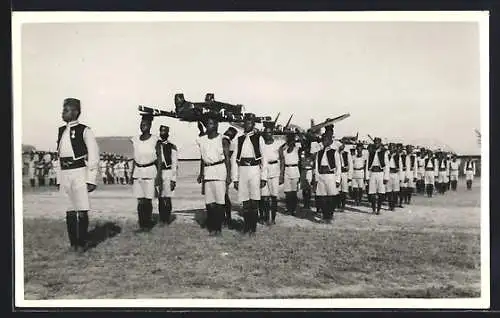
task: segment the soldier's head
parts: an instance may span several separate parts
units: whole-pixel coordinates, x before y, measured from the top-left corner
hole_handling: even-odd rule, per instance
[[[206,116],[205,121],[205,125],[207,134],[209,134],[216,133],[218,129],[218,120],[216,115],[212,113],[208,113]]]
[[[264,122],[263,125],[264,125],[263,136],[264,140],[269,141],[271,141],[273,136],[274,124],[274,122]]]
[[[363,154],[364,145],[362,143],[358,143],[356,146],[356,153],[359,157],[360,156]]]
[[[322,136],[321,141],[324,147],[326,147],[330,146],[333,142],[333,135],[325,132],[324,134],[323,132]]]
[[[296,140],[296,136],[295,133],[291,132],[288,132],[286,135],[286,141],[288,145],[291,145],[295,144]]]
[[[169,137],[169,127],[164,125],[161,125],[159,131],[160,138],[163,140],[167,140]]]
[[[80,116],[81,110],[80,100],[79,100],[75,98],[66,98],[63,102],[62,118],[64,122],[69,122],[77,120]]]
[[[414,149],[413,150],[413,146],[411,145],[406,145],[406,148],[407,154],[412,154]]]
[[[341,152],[345,150],[345,145],[342,141],[339,145],[339,151]]]
[[[244,117],[244,125],[243,123],[245,133],[248,133],[254,130],[255,126],[255,122],[256,118],[255,119],[255,114],[251,113],[246,113]]]
[[[151,115],[142,115],[141,121],[140,124],[140,129],[143,134],[149,133],[151,129],[153,118],[153,116]]]
[[[374,143],[373,144],[375,149],[379,149],[382,145],[382,143],[381,138],[377,137],[376,136],[373,140]]]

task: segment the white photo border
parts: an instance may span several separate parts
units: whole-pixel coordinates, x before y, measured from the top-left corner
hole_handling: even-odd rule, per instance
[[[14,176],[15,272],[15,307],[77,307],[100,308],[104,307],[201,308],[314,308],[322,309],[341,308],[375,308],[450,309],[486,309],[490,307],[490,255],[489,198],[489,11],[430,11],[426,12],[410,11],[384,12],[209,12],[205,13],[157,12],[14,12],[12,14],[12,72],[13,80]],[[88,300],[24,300],[23,212],[22,167],[22,98],[21,59],[21,30],[23,24],[34,23],[125,22],[174,22],[176,21],[206,22],[211,21],[248,21],[361,22],[417,22],[476,22],[479,26],[480,72],[481,135],[483,140],[481,147],[481,165],[484,172],[481,177],[481,296],[477,298],[431,299],[340,298],[336,299],[157,299],[110,299]]]

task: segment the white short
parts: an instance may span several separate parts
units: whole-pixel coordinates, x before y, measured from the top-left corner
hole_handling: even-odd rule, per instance
[[[465,173],[466,181],[472,181],[474,178],[473,171],[466,171]]]
[[[452,181],[456,181],[458,180],[458,176],[459,176],[458,170],[456,171],[451,171],[450,174],[450,180]]]
[[[335,174],[318,174],[317,186],[316,193],[317,196],[335,196],[339,194],[339,189],[336,185],[336,178]]]
[[[226,185],[225,181],[216,180],[214,181],[206,181],[205,184],[205,204],[210,204],[214,203],[224,205],[225,203]]]
[[[365,180],[361,178],[353,178],[352,181],[352,188],[359,188],[364,189],[365,187]]]
[[[272,177],[274,178],[269,178],[265,187],[261,189],[261,195],[266,197],[269,196],[278,197],[279,191],[279,177]]]
[[[389,175],[389,179],[386,185],[386,192],[399,192],[400,190],[400,177],[399,173],[390,173]]]
[[[406,177],[408,178],[408,182],[404,183],[404,187],[402,184],[403,187],[411,188],[412,189],[416,187],[416,185],[413,177]]]
[[[261,196],[261,192],[260,183],[261,179],[259,166],[238,166],[239,176],[238,198],[240,202],[244,202],[250,200],[260,201]]]
[[[35,177],[35,171],[33,170],[28,170],[28,175],[29,179],[34,179]]]
[[[349,191],[348,173],[346,172],[342,172],[341,174],[340,191],[346,193]]]
[[[369,184],[369,189],[368,193],[371,194],[377,194],[375,193],[385,194],[386,190],[384,183],[383,184],[384,178],[384,173],[382,172],[372,172],[370,173]]]
[[[174,191],[171,191],[171,186],[170,184],[172,176],[172,170],[162,170],[162,190],[161,197],[165,197],[170,198],[172,197]]]
[[[60,193],[64,195],[67,200],[67,207],[68,211],[87,211],[90,209],[89,196],[87,189],[86,178],[87,176],[86,167],[81,168],[66,170],[61,170],[60,177]]]
[[[434,185],[435,181],[435,176],[434,171],[425,171],[425,178],[424,176],[425,184],[428,185]]]
[[[438,183],[447,183],[448,181],[448,176],[446,171],[439,171],[438,174]]]
[[[284,183],[283,188],[284,186],[284,192],[294,192],[298,191],[298,186],[299,178],[291,178],[285,177],[284,179]]]
[[[154,179],[134,179],[133,184],[133,192],[135,197],[139,199],[139,198],[154,199],[155,189]]]

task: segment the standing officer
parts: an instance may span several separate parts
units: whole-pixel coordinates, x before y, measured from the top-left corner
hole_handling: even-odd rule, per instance
[[[267,159],[267,181],[266,185],[261,192],[261,207],[263,211],[262,219],[268,224],[275,224],[275,220],[277,212],[277,200],[279,191],[280,173],[280,148],[284,143],[273,138],[274,122],[265,122],[263,134],[264,143],[262,149],[263,154]]]
[[[352,159],[351,155],[349,151],[345,149],[345,145],[346,144],[342,143],[339,148],[339,153],[341,160],[341,179],[339,201],[339,207],[340,211],[344,211],[347,197],[352,179],[353,169]]]
[[[402,162],[400,154],[399,154],[397,145],[390,143],[389,146],[390,157],[389,158],[389,179],[386,185],[386,193],[388,200],[389,210],[394,211],[399,196],[400,188],[400,180],[405,177],[401,170]]]
[[[366,167],[365,175],[368,180],[369,185],[368,196],[374,213],[379,214],[384,198],[386,191],[385,187],[388,182],[389,176],[389,157],[387,151],[382,146],[380,137],[374,137],[374,144],[369,148],[368,159],[368,163]]]
[[[355,203],[356,206],[360,206],[363,194],[363,190],[365,183],[366,158],[363,152],[364,147],[362,143],[358,143],[356,146],[356,153],[353,159],[353,165],[352,186],[352,190]]]
[[[30,159],[28,163],[28,175],[30,182],[31,187],[35,187],[35,177],[36,167],[36,163],[33,152],[30,156]]]
[[[132,177],[133,191],[137,201],[138,222],[140,227],[139,232],[147,232],[151,230],[153,226],[152,213],[153,209],[152,200],[155,194],[155,180],[159,179],[158,174],[162,172],[157,170],[157,164],[158,160],[157,151],[157,145],[159,138],[155,135],[151,135],[151,128],[153,119],[153,115],[143,115],[140,124],[140,128],[141,134],[136,136],[131,139],[133,147],[134,159],[134,164],[132,170]]]
[[[434,184],[435,176],[437,176],[437,164],[433,154],[431,150],[428,150],[426,156],[424,160],[425,174],[425,189],[428,197],[432,197],[434,189]]]
[[[235,188],[238,192],[239,201],[242,202],[244,211],[244,232],[253,235],[256,231],[258,216],[258,207],[261,196],[261,188],[265,187],[267,183],[267,164],[268,160],[262,150],[264,146],[264,141],[262,137],[255,133],[255,114],[247,113],[244,118],[244,134],[233,141],[233,152],[231,173]]]
[[[466,179],[466,185],[468,190],[471,190],[472,188],[472,183],[474,179],[474,177],[476,173],[476,167],[475,163],[472,159],[471,157],[468,157],[464,165],[464,172]]]
[[[232,141],[233,141],[237,134],[237,130],[233,127],[229,127],[225,132],[222,137],[223,137],[223,143],[224,149],[229,149],[229,158],[231,158],[232,154],[230,150]],[[232,219],[231,214],[232,210],[232,206],[228,191],[229,190],[229,186],[226,187],[225,202],[225,218],[224,223],[226,226],[231,227]],[[231,176],[230,172],[227,176]],[[229,165],[229,168],[231,168],[231,165]]]
[[[158,188],[158,196],[159,218],[162,225],[169,224],[170,222],[172,210],[172,201],[171,199],[176,186],[177,166],[177,147],[168,140],[169,136],[169,127],[167,126],[161,125],[159,131],[160,140],[158,144],[157,155],[159,159],[157,168],[160,173],[158,173],[158,180],[156,180],[156,185]]]
[[[458,190],[457,189],[457,187],[459,172],[459,167],[460,163],[457,159],[457,155],[453,155],[451,160],[450,163],[450,173],[449,171],[451,185],[451,189],[454,191]]]
[[[300,149],[296,142],[296,135],[292,132],[288,132],[286,136],[286,144],[280,148],[280,178],[279,183],[284,185],[284,186],[287,213],[295,216],[298,203],[297,190],[298,192],[298,184],[300,179],[299,160]]]
[[[99,169],[101,174],[102,180],[104,184],[107,184],[107,182],[106,168],[107,164],[104,155],[101,154],[100,157],[99,165]]]
[[[426,193],[425,192],[425,161],[427,153],[426,149],[422,148],[421,147],[417,161],[417,193],[422,194]]]
[[[447,159],[444,153],[439,151],[438,156],[438,187],[438,192],[443,195],[445,194],[448,181],[447,178],[449,174],[449,164]]]
[[[405,166],[406,168],[406,177],[407,183],[405,183],[406,187],[406,192],[404,195],[404,204],[411,204],[412,195],[415,190],[416,183],[418,179],[417,158],[413,150],[413,145],[407,145],[406,148]]]
[[[311,151],[311,143],[309,143],[303,150],[300,163],[300,172],[301,176],[300,179],[302,191],[303,199],[303,205],[305,209],[310,209],[311,205],[312,191],[312,186],[314,179],[314,174],[315,164],[314,155]]]
[[[90,208],[88,192],[93,192],[96,188],[96,180],[99,156],[98,146],[94,135],[89,127],[78,122],[81,111],[80,100],[73,98],[66,98],[63,103],[62,119],[67,125],[59,127],[57,142],[57,149],[60,160],[60,178],[57,179],[59,189],[68,199],[69,203],[69,207],[66,213],[66,218],[67,230],[71,247],[75,250],[82,252],[86,250],[89,221],[88,212]]]
[[[333,145],[333,137],[332,133],[326,131],[322,136],[322,148],[317,152],[316,159],[316,166],[313,187],[316,193],[316,205],[318,210],[322,213],[324,223],[331,223],[335,209],[339,202],[337,202],[341,178],[341,166],[340,155]]]
[[[230,183],[229,147],[224,146],[222,135],[218,133],[218,122],[216,114],[208,113],[205,120],[204,125],[206,129],[205,134],[197,138],[197,144],[200,150],[201,159],[200,164],[200,173],[198,178],[198,182],[205,182],[205,201],[207,212],[207,216],[206,225],[210,235],[220,236],[221,234],[225,211],[225,200],[226,188]]]

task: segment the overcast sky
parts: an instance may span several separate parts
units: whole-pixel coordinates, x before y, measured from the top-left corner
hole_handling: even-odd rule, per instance
[[[338,136],[357,134],[396,138],[406,142],[434,139],[448,145],[459,153],[479,153],[474,129],[480,129],[479,60],[479,29],[476,23],[396,22],[206,22],[157,22],[153,23],[96,23],[32,24],[24,25],[22,31],[22,107],[23,143],[35,145],[39,149],[55,149],[58,125],[62,125],[60,114],[64,97],[76,97],[82,100],[82,122],[91,126],[97,136],[130,135],[139,133],[138,105],[157,105],[166,110],[174,107],[173,100],[174,93],[183,92],[189,101],[202,101],[206,92],[213,92],[217,100],[245,104],[246,110],[261,115],[274,115],[280,110],[283,122],[293,113],[293,123],[307,127],[311,117],[317,121],[349,112],[352,116],[335,126]],[[180,149],[182,157],[197,157],[193,142],[197,135],[196,124],[180,123],[168,118],[158,118],[153,125],[154,132],[162,123],[171,126],[171,139]]]

